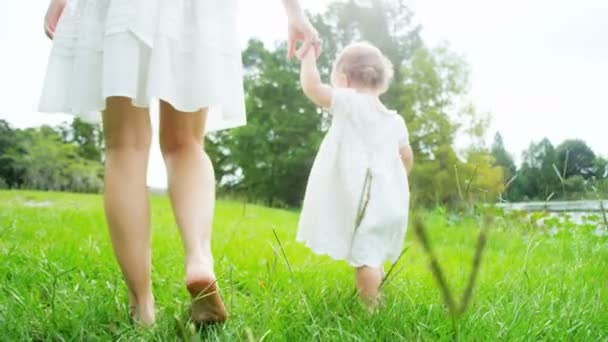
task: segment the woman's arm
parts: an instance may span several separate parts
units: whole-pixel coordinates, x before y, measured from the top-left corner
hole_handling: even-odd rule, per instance
[[[44,19],[44,29],[46,34],[48,38],[53,39],[56,27],[60,17],[66,4],[66,0],[51,0]]]
[[[414,157],[413,152],[410,146],[408,144],[407,146],[401,147],[399,152],[404,166],[408,175],[409,175],[413,167],[414,163]]]
[[[332,95],[332,91],[331,87],[322,83],[316,63],[316,57],[313,50],[309,48],[306,52],[307,47],[305,46],[298,52],[298,56],[301,60],[301,64],[300,81],[303,92],[312,102],[321,107],[328,108],[331,106]]]
[[[287,13],[288,18],[291,18],[302,14],[303,12],[301,8],[298,0],[282,0],[283,3]]]

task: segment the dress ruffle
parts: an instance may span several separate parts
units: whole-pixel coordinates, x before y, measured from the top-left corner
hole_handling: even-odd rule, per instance
[[[179,111],[192,112],[209,107],[207,127],[211,131],[244,125],[246,120],[243,85],[243,74],[236,20],[237,0],[69,0],[57,27],[39,107],[40,111],[74,114],[89,122],[100,122],[100,111],[105,109],[106,97],[122,96],[131,98],[134,105],[148,108],[155,99],[161,99],[168,102]]]

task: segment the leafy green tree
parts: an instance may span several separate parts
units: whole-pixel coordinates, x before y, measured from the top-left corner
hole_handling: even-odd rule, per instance
[[[7,155],[9,151],[14,150],[18,148],[18,132],[11,127],[6,120],[0,120],[0,178],[2,183],[2,187],[18,187],[22,182],[22,178],[19,172],[16,172],[12,159]]]
[[[435,149],[435,154],[432,161],[417,162],[412,172],[412,176],[410,179],[410,186],[413,202],[419,205],[452,205],[459,202],[460,199],[458,191],[457,175],[462,172],[462,164],[452,147],[448,145],[444,145]]]
[[[559,170],[564,173],[566,179],[567,178],[577,175],[579,175],[586,179],[588,179],[594,176],[594,165],[596,158],[595,154],[584,141],[576,139],[577,140],[566,140],[559,145],[556,150],[557,158],[557,162],[559,166]]]
[[[562,196],[567,199],[577,199],[583,196],[586,191],[586,187],[587,183],[584,177],[580,175],[574,175],[564,180],[564,184],[565,194]]]
[[[495,160],[495,165],[499,166],[503,169],[504,177],[503,181],[506,183],[515,175],[516,171],[516,166],[511,155],[507,151],[505,148],[503,139],[501,133],[497,132],[494,138],[494,141],[491,148],[492,154]]]
[[[491,152],[494,159],[494,165],[501,168],[503,176],[503,183],[506,187],[509,183],[509,187],[505,189],[504,194],[502,194],[502,200],[512,200],[517,197],[517,194],[513,187],[511,187],[513,179],[516,175],[517,169],[512,157],[505,148],[503,139],[501,134],[497,131],[491,148]]]
[[[360,0],[333,3],[326,12],[315,17],[314,22],[324,42],[324,52],[318,63],[327,83],[336,54],[347,44],[359,40],[367,40],[379,47],[394,64],[395,78],[382,102],[404,115],[409,128],[411,142],[417,161],[410,181],[421,204],[452,203],[458,200],[455,171],[458,167],[464,171],[468,162],[483,163],[479,167],[494,173],[490,180],[502,175],[500,169],[485,165],[489,153],[480,142],[487,129],[488,118],[480,114],[467,101],[469,68],[463,59],[444,46],[433,48],[425,47],[420,37],[420,28],[412,21],[412,13],[402,0],[392,1]],[[315,108],[303,95],[298,84],[298,63],[286,62],[284,45],[270,51],[258,41],[251,41],[243,56],[246,74],[245,85],[247,97],[248,123],[246,127],[210,135],[207,140],[208,151],[214,162],[221,189],[244,192],[251,198],[277,205],[300,205],[311,165],[322,137],[329,125],[329,116]],[[475,142],[463,161],[459,158],[453,146],[455,137],[460,133],[467,134]]]
[[[328,82],[331,68],[338,52],[347,45],[355,41],[365,40],[373,43],[390,59],[394,67],[394,81],[387,93],[383,95],[383,101],[393,108],[398,109],[405,107],[403,95],[405,86],[402,68],[423,45],[420,35],[420,26],[413,21],[413,13],[403,0],[350,0],[345,2],[333,2],[325,13],[316,16],[313,21],[323,40],[323,47],[324,51],[319,60],[320,69]]]
[[[321,124],[323,115],[302,94],[299,84],[299,66],[285,60],[286,49],[284,45],[273,51],[267,50],[261,42],[253,40],[243,53],[243,57],[246,74],[245,86],[247,95],[248,123],[245,127],[213,135],[207,141],[211,155],[215,162],[221,184],[226,188],[239,190],[250,198],[261,200],[270,205],[287,206],[297,206],[301,202],[310,169],[322,136]]]
[[[100,190],[102,184],[100,179],[101,169],[100,163],[87,160],[79,157],[77,145],[64,143],[56,130],[48,126],[44,126],[39,129],[28,129],[20,132],[21,136],[18,147],[7,151],[6,156],[11,160],[16,171],[22,175],[23,179],[22,187],[26,188],[42,190],[88,192],[95,192]]]
[[[277,205],[300,205],[309,172],[321,139],[329,124],[329,118],[305,98],[299,86],[299,64],[285,60],[285,48],[281,46],[273,51],[268,51],[260,41],[251,41],[242,55],[246,72],[245,86],[247,95],[248,126],[227,132],[221,132],[210,136],[207,140],[208,151],[214,161],[220,185],[224,190],[233,189],[244,192],[250,197]],[[326,13],[315,18],[315,24],[324,40],[324,52],[318,63],[324,77],[328,81],[332,63],[337,52],[344,46],[354,40],[366,39],[372,41],[387,53],[399,72],[399,67],[420,42],[416,29],[411,23],[411,12],[405,8],[401,0],[396,6],[389,2],[369,1],[364,3],[351,1],[347,3],[334,3]],[[392,96],[396,101],[400,96]]]
[[[78,147],[78,154],[83,158],[94,161],[102,161],[103,137],[100,126],[88,123],[76,117],[71,123],[65,123],[58,128],[64,142],[74,144]]]
[[[562,188],[561,186],[560,175],[555,171],[558,164],[556,151],[552,143],[546,137],[538,143],[531,143],[529,147],[523,154],[523,162],[516,179],[512,185],[513,200],[543,200],[555,197]]]
[[[467,152],[467,158],[465,163],[463,163],[461,176],[466,177],[461,185],[466,200],[471,204],[482,201],[483,203],[494,202],[503,192],[505,188],[503,169],[499,166],[497,166],[494,157],[484,149],[472,149]]]
[[[412,21],[413,14],[403,1],[351,1],[335,4],[316,21],[329,52],[325,58],[333,58],[340,48],[355,40],[368,40],[380,48],[394,64],[395,78],[383,100],[388,107],[396,109],[405,117],[410,133],[410,141],[416,157],[416,163],[410,183],[422,194],[418,196],[419,203],[429,205],[437,203],[443,204],[453,202],[458,198],[455,180],[455,168],[465,169],[453,147],[456,135],[461,132],[478,141],[482,140],[488,125],[488,119],[475,111],[474,107],[465,101],[468,91],[469,67],[463,59],[449,50],[447,46],[429,48],[424,45],[420,36],[420,27]],[[478,143],[475,147],[477,156],[482,152]],[[330,61],[325,61],[326,71],[330,69]]]
[[[596,179],[607,179],[608,177],[608,160],[604,158],[598,156],[595,161],[594,164],[593,168]]]

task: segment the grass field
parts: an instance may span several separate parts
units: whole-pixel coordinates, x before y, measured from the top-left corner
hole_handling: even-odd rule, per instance
[[[158,324],[150,330],[134,327],[128,319],[126,289],[112,254],[104,221],[100,196],[28,192],[0,192],[0,341],[43,340],[189,340],[207,338],[213,340],[320,341],[473,340],[556,340],[595,341],[608,339],[608,237],[595,236],[593,224],[578,226],[566,224],[556,232],[530,224],[528,219],[496,218],[491,227],[479,276],[469,310],[455,322],[449,317],[428,266],[428,258],[410,230],[407,237],[409,248],[401,261],[405,267],[385,288],[387,307],[377,314],[370,314],[351,298],[354,288],[352,270],[345,264],[314,255],[294,241],[298,213],[223,201],[218,203],[213,245],[216,258],[216,269],[231,316],[226,325],[198,333],[187,321],[188,297],[183,285],[182,250],[167,198],[153,197],[153,275]],[[473,218],[459,219],[436,210],[424,215],[431,241],[451,287],[460,294],[467,281],[479,227]],[[289,270],[273,232],[277,233],[293,273]]]

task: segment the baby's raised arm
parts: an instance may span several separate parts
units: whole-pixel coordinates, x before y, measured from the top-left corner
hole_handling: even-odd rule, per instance
[[[328,85],[322,83],[316,63],[316,56],[313,49],[308,49],[304,46],[300,51],[304,51],[302,56],[299,52],[298,56],[301,60],[301,64],[300,81],[303,92],[312,102],[321,107],[328,108],[331,106],[332,96],[332,88]]]

